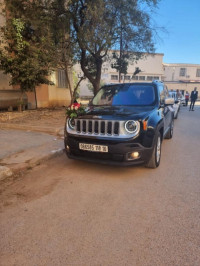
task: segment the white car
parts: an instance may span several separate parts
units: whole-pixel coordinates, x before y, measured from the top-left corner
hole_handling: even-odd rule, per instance
[[[178,99],[176,91],[169,91],[169,96],[170,98],[174,98],[174,102],[173,106],[174,112],[174,119],[177,119],[178,117],[178,113],[180,109],[180,105],[184,104],[182,102],[182,96],[181,98],[179,97]],[[183,95],[184,102],[185,104],[185,100]]]
[[[185,97],[183,95],[179,98],[177,99],[180,100],[180,104],[184,106],[185,104]]]

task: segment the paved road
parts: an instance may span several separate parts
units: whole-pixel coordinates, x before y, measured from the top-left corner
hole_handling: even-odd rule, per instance
[[[165,265],[200,266],[200,161],[199,157],[200,143],[200,110],[198,106],[194,112],[188,112],[187,108],[182,108],[178,119],[175,123],[175,130],[173,140],[164,140],[162,148],[162,159],[160,167],[155,170],[138,167],[121,168],[68,160],[64,155],[39,166],[24,176],[20,177],[8,186],[3,183],[0,201],[3,202],[0,215],[0,248],[1,252],[0,265],[38,265],[93,265],[115,265],[160,266]]]
[[[22,152],[25,149],[29,149],[33,147],[42,145],[43,144],[53,141],[55,138],[55,136],[53,136],[43,133],[32,132],[28,131],[12,130],[0,129],[0,159],[2,159],[16,153]]]

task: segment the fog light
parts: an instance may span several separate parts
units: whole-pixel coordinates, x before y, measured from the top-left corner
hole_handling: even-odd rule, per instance
[[[134,152],[130,154],[132,155],[131,156],[135,159],[137,159],[139,156],[139,152]]]
[[[128,153],[128,160],[134,160],[140,158],[140,153],[138,152],[131,152],[133,153]]]
[[[70,150],[70,148],[67,144],[66,146],[66,150],[69,154]]]

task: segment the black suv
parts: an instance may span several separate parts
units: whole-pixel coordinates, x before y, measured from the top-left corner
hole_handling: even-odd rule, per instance
[[[145,164],[147,167],[154,168],[159,167],[161,155],[161,143],[164,138],[172,139],[174,122],[173,119],[174,115],[172,106],[175,101],[171,98],[167,98],[168,93],[167,89],[162,82],[154,81],[151,83],[131,83],[108,85],[102,87],[98,92],[89,105],[85,114],[73,119],[67,119],[65,129],[65,149],[68,157],[71,158],[104,163],[124,165]]]

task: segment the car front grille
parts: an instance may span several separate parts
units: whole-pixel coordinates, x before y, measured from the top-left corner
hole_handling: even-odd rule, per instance
[[[118,121],[97,120],[81,119],[75,119],[75,124],[76,132],[79,134],[83,133],[84,134],[99,135],[118,136],[119,134],[120,126],[120,122]]]

